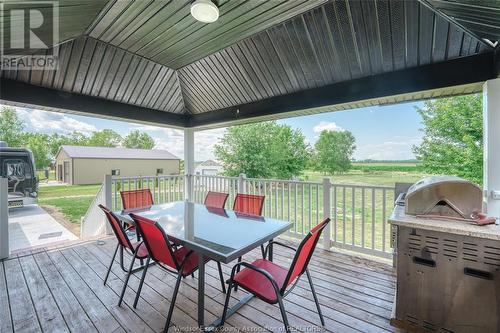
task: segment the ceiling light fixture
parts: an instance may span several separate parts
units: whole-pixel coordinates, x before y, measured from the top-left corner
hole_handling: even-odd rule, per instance
[[[217,6],[210,0],[195,0],[191,5],[190,10],[193,17],[197,20],[204,23],[212,23],[216,21],[219,17],[219,10]]]

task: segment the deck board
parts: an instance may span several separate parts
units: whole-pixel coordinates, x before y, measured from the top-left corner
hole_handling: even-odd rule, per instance
[[[38,317],[42,330],[49,332],[69,332],[69,329],[48,287],[46,282],[41,273],[33,257],[34,256],[27,256],[18,259],[24,274],[24,277],[31,295],[32,301]]]
[[[33,255],[33,256],[46,280],[56,302],[71,331],[76,332],[81,331],[95,332],[97,331],[87,313],[81,305],[68,285],[70,282],[65,279],[60,273],[46,252],[40,252]]]
[[[27,252],[0,262],[0,332],[65,332],[123,332],[128,331],[159,332],[163,329],[176,277],[153,265],[149,270],[137,308],[133,310],[132,305],[140,277],[139,273],[134,274],[130,279],[122,307],[116,306],[125,276],[116,259],[106,286],[103,285],[103,280],[116,244],[112,238],[107,238],[101,246],[94,241],[42,249],[32,253]],[[395,277],[392,268],[388,265],[329,251],[318,249],[310,265],[310,270],[325,319],[327,332],[372,332],[401,332],[389,324],[395,288]],[[229,318],[226,324],[228,330],[254,331],[258,328],[265,332],[282,332],[281,316],[277,306],[254,299]],[[319,319],[308,283],[304,276],[284,302],[291,326],[301,332],[307,332],[319,325]],[[197,275],[182,280],[172,322],[177,331],[192,332],[196,326],[197,303]],[[213,261],[206,266],[206,304],[205,317],[207,324],[220,316],[225,298],[221,290],[217,268]],[[292,259],[289,252],[276,249],[274,258],[277,263],[287,267]],[[250,262],[258,258],[260,253],[258,249],[244,256],[244,260]],[[240,290],[232,295],[230,304],[234,304],[246,294]],[[225,278],[229,278],[232,264],[223,266]],[[130,263],[130,256],[124,255],[126,268]]]
[[[12,322],[9,298],[7,291],[7,288],[4,271],[4,264],[2,261],[0,264],[0,332],[13,332],[13,324]]]
[[[15,331],[26,332],[37,332],[41,330],[39,324],[36,312],[27,286],[23,274],[18,258],[15,259],[4,261],[4,266],[7,285],[9,296],[10,306],[13,325]]]

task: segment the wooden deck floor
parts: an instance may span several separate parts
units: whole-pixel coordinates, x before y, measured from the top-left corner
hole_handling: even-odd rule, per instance
[[[103,286],[103,279],[116,242],[108,238],[103,245],[98,245],[95,241],[64,246],[19,254],[0,263],[0,332],[125,332],[157,332],[162,331],[174,283],[174,276],[155,267],[149,270],[138,307],[135,311],[131,306],[140,277],[138,272],[131,279],[125,297],[125,305],[118,307],[117,303],[124,276],[118,264],[115,265],[107,286]],[[399,332],[389,322],[395,287],[395,278],[391,267],[363,259],[318,249],[310,265],[310,269],[325,318],[327,331],[336,333],[353,332]],[[282,331],[282,323],[278,307],[254,299],[229,319],[225,328],[232,331]],[[289,315],[290,324],[301,332],[322,331],[307,282],[304,278],[285,300],[285,306]],[[187,277],[182,283],[173,318],[174,326],[170,331],[196,332],[196,278]],[[208,324],[221,314],[224,296],[221,292],[215,263],[209,263],[207,267],[206,310],[205,318]],[[290,264],[291,256],[281,250],[275,250],[275,261],[284,265]],[[259,250],[243,257],[246,262],[257,258]],[[244,295],[244,291],[233,293],[232,305]],[[230,266],[224,266],[225,274],[229,276]]]

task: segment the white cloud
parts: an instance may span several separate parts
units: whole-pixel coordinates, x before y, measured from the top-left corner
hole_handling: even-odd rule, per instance
[[[140,124],[135,125],[134,123],[133,128],[133,130],[148,131],[162,131],[166,128],[163,127],[154,126],[150,125]]]
[[[159,149],[166,150],[170,152],[183,160],[184,144],[184,136],[182,131],[170,128],[158,128],[162,133],[162,137],[155,137],[155,149]],[[152,131],[145,128],[141,129],[147,132]],[[155,131],[156,129],[152,130]]]
[[[336,124],[335,122],[330,122],[322,121],[312,128],[315,133],[319,133],[325,130],[332,131],[344,131],[344,129]]]
[[[412,147],[419,144],[422,140],[419,138],[408,138],[394,137],[392,140],[374,144],[359,145],[354,154],[354,158],[358,160],[370,159],[377,160],[401,160],[414,159],[415,157],[412,151]]]
[[[224,128],[216,129],[203,131],[199,132],[195,132],[195,160],[200,161],[211,159],[215,159],[214,152],[214,147],[224,135],[226,131],[225,127]]]
[[[98,130],[95,126],[91,124],[77,120],[63,113],[50,112],[46,111],[17,108],[17,113],[20,119],[24,121],[26,126],[26,130],[45,133],[52,133],[56,132],[63,133],[70,133],[74,131],[77,131],[85,133],[89,133]]]
[[[184,138],[183,131],[170,128],[146,128],[149,127],[155,127],[153,126],[149,126],[145,127],[142,127],[141,130],[148,131],[161,131],[161,137],[155,137],[155,149],[160,149],[167,150],[183,160],[184,156]],[[218,129],[195,132],[195,161],[202,161],[210,159],[216,159],[213,153],[214,147],[219,141],[227,130],[225,129]]]

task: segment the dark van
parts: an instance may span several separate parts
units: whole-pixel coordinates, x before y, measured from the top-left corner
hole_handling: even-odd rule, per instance
[[[7,178],[8,180],[8,197],[9,207],[21,207],[25,205],[37,203],[38,187],[38,180],[35,168],[33,155],[30,150],[22,148],[9,148],[5,142],[0,141],[0,177]]]

